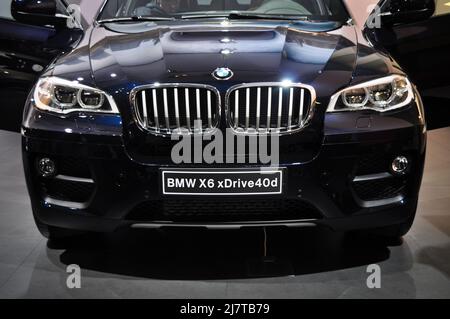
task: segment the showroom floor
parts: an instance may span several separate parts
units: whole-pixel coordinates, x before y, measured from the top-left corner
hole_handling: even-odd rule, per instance
[[[0,130],[0,298],[132,298],[352,298],[356,297],[369,298],[450,298],[450,128],[430,131],[427,162],[417,219],[410,233],[404,238],[404,242],[389,246],[377,244],[369,239],[352,241],[350,237],[320,229],[308,229],[284,231],[268,230],[268,254],[277,258],[272,262],[262,263],[264,230],[199,232],[185,231],[176,234],[145,231],[125,231],[112,235],[87,237],[65,250],[47,247],[47,241],[40,236],[33,223],[22,170],[19,134]],[[367,289],[367,265],[376,263],[381,267],[381,289]],[[81,268],[81,289],[68,289],[66,267],[71,264],[78,264]]]

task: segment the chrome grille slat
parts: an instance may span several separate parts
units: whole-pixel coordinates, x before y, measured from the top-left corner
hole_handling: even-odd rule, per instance
[[[144,91],[142,91],[142,96],[143,112],[143,116],[145,127],[147,127],[148,119],[147,107],[146,96],[146,92]]]
[[[156,90],[152,90],[153,102],[154,119],[155,123],[155,127],[158,132],[159,130],[159,124],[158,109],[157,98],[156,94]],[[145,118],[144,120],[144,127],[147,128],[148,128],[148,122]],[[146,112],[148,111],[147,109]]]
[[[235,96],[235,123],[238,123],[239,121],[239,91],[236,91]]]
[[[159,84],[143,86],[133,89],[130,96],[131,101],[134,111],[136,122],[144,129],[150,132],[160,135],[169,135],[173,133],[191,134],[192,133],[210,132],[218,127],[220,119],[220,95],[216,88],[207,85],[187,83],[189,84]]]
[[[257,130],[259,130],[260,126],[260,120],[261,102],[261,89],[259,86],[257,89],[257,103],[256,120],[256,125],[255,125]]]
[[[247,88],[246,93],[246,112],[245,125],[245,129],[247,130],[249,126],[250,114],[250,90],[251,89]]]
[[[196,104],[197,116],[197,120],[201,120],[201,116],[200,101],[200,90],[198,89],[196,89]]]
[[[191,128],[190,113],[190,102],[189,89],[187,88],[185,88],[185,102],[186,118],[187,128],[190,132]]]
[[[311,119],[313,114],[316,97],[315,91],[313,87],[303,84],[271,82],[263,82],[259,83],[243,84],[234,86],[227,91],[226,96],[226,108],[232,112],[228,112],[227,120],[228,126],[233,128],[236,133],[251,134],[255,132],[260,134],[275,133],[283,134],[288,133],[292,133],[301,130],[308,124]],[[245,103],[240,103],[239,98],[245,93]]]
[[[299,124],[302,125],[303,125],[303,121],[304,107],[304,91],[302,88],[300,95],[300,105],[299,110],[300,108],[299,115]]]
[[[288,130],[290,130],[292,125],[292,121],[293,103],[293,99],[294,95],[293,90],[294,92],[293,88],[290,88],[289,91],[289,103],[288,120]]]
[[[208,91],[207,94],[207,104],[208,120],[208,126],[211,127],[212,127],[212,121],[211,104],[212,104],[211,97],[211,91]]]
[[[175,110],[175,114],[177,130],[181,128],[180,123],[180,118],[179,101],[178,88],[175,88],[174,91],[174,96]]]
[[[168,107],[167,90],[168,89],[163,89],[163,92],[164,108],[165,122],[166,128],[170,128],[169,114]]]
[[[268,93],[267,102],[268,100],[267,109],[267,119],[266,130],[269,131],[271,127],[271,121],[272,103],[272,89],[270,86],[268,89]]]
[[[283,108],[283,88],[281,87],[280,86],[278,94],[279,98],[278,109],[278,115],[277,128],[280,128],[281,126],[282,106]]]

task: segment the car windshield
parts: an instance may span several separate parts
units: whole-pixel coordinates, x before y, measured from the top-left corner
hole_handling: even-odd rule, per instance
[[[344,22],[348,20],[349,16],[344,5],[341,0],[108,0],[99,16],[98,20],[103,21],[126,21],[153,20],[192,19],[220,17],[222,16],[234,19],[262,19],[266,18],[271,19],[298,19],[316,21],[340,21]]]

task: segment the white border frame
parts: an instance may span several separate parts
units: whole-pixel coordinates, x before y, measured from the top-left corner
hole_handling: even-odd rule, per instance
[[[283,169],[277,169],[268,170],[262,169],[263,170],[244,171],[235,170],[225,171],[224,170],[218,171],[208,171],[199,169],[201,170],[196,171],[178,170],[163,170],[161,175],[162,179],[162,195],[184,195],[207,196],[243,196],[250,195],[254,196],[263,195],[279,195],[283,194]],[[183,193],[165,192],[165,173],[195,174],[252,174],[259,173],[260,175],[278,173],[280,176],[280,190],[277,192],[270,192],[248,193],[191,193]]]

